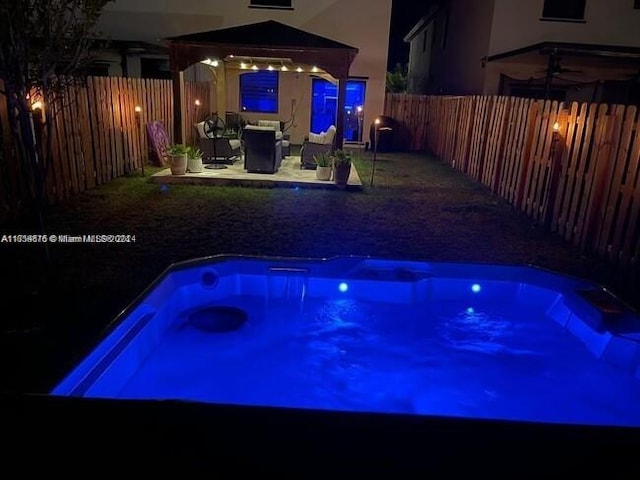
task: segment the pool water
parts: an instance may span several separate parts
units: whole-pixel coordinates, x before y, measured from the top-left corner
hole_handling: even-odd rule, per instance
[[[215,404],[258,406],[587,425],[640,426],[640,325],[636,313],[622,312],[610,326],[606,318],[574,292],[594,287],[584,282],[528,268],[364,261],[344,264],[322,261],[308,263],[286,260],[213,262],[209,260],[168,271],[116,322],[111,333],[52,391],[53,395],[112,399],[176,400]],[[219,313],[220,324],[207,324],[210,310]]]
[[[577,339],[553,321],[539,321],[544,312],[516,307],[470,306],[454,302],[432,306],[401,306],[345,299],[316,301],[306,305],[303,314],[298,308],[280,309],[274,317],[264,315],[261,299],[245,297],[225,300],[224,304],[241,306],[249,312],[249,322],[237,332],[219,334],[204,332],[184,321],[178,321],[117,395],[121,398],[190,400],[230,404],[435,415],[608,425],[629,424],[640,425],[640,383],[615,367],[598,361]]]

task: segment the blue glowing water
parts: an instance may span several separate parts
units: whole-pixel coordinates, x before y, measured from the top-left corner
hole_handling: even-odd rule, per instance
[[[309,302],[303,308],[280,308],[265,316],[264,302],[252,297],[239,297],[224,303],[243,307],[249,314],[249,322],[237,332],[220,334],[204,333],[183,322],[177,322],[163,337],[159,345],[139,367],[117,396],[121,398],[176,399],[232,404],[452,416],[546,422],[640,426],[640,383],[630,374],[597,359],[571,334],[534,308],[441,302],[434,306],[377,304],[344,299]]]

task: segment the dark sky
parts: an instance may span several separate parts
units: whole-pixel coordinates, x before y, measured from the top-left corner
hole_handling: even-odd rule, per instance
[[[434,0],[393,0],[390,32],[388,69],[393,69],[396,63],[408,63],[409,45],[403,42],[403,38],[427,11]]]

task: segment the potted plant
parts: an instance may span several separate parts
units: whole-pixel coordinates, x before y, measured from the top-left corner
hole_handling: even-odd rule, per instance
[[[203,171],[202,152],[199,148],[191,146],[187,150],[187,171],[190,173],[200,173]]]
[[[339,149],[335,151],[333,159],[334,175],[334,180],[336,184],[345,185],[347,184],[350,173],[351,167],[351,153],[343,150]]]
[[[313,158],[317,166],[316,171],[316,179],[324,181],[328,181],[331,179],[332,167],[333,158],[327,153],[324,152],[313,155]]]
[[[187,165],[187,152],[188,150],[186,146],[182,144],[171,144],[167,149],[167,155],[169,160],[169,164],[171,171],[172,175],[183,175],[186,173]]]

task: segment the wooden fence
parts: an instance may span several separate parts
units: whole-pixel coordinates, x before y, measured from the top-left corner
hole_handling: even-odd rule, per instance
[[[84,85],[73,87],[66,92],[62,108],[56,113],[52,136],[53,158],[46,179],[48,198],[52,204],[133,171],[138,170],[149,160],[145,124],[150,121],[159,120],[163,122],[171,139],[174,128],[172,86],[171,80],[106,77],[89,77]],[[23,169],[14,153],[10,141],[7,106],[4,97],[0,96],[0,129],[2,145],[0,149],[0,209],[5,211],[0,217],[10,214],[18,215],[30,194],[23,181]],[[187,83],[185,87],[185,97],[183,106],[185,141],[191,143],[194,135],[193,123],[201,120],[206,116],[209,103],[210,88],[208,83]],[[195,99],[199,99],[203,107],[195,108]],[[141,113],[134,112],[136,105],[141,107]]]
[[[510,97],[480,96],[456,97],[388,94],[385,104],[385,114],[395,119],[407,132],[402,140],[412,151],[430,151],[455,168],[479,181],[539,222],[580,248],[607,258],[612,264],[637,273],[640,257],[640,123],[637,106],[564,103]]]

